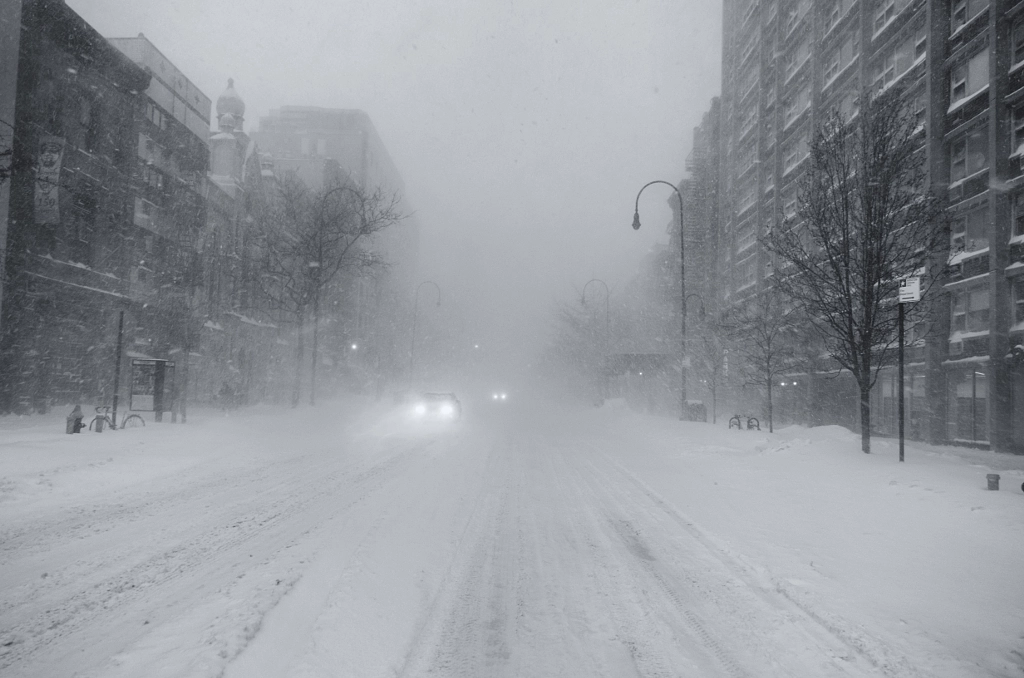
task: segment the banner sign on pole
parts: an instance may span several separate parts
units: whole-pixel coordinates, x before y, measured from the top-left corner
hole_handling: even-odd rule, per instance
[[[46,135],[40,138],[37,154],[36,174],[34,204],[35,220],[37,224],[60,224],[59,205],[59,196],[60,176],[65,143],[63,138]]]
[[[899,304],[909,303],[919,302],[921,297],[920,286],[920,276],[914,276],[905,278],[900,281],[899,300]]]

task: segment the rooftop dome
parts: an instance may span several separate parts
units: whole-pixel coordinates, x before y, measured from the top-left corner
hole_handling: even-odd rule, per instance
[[[234,88],[234,83],[233,79],[229,79],[227,88],[218,98],[216,104],[216,110],[218,118],[226,114],[231,114],[238,120],[244,119],[245,108],[245,104]]]

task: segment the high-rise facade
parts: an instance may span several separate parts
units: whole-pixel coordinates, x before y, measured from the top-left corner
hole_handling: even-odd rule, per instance
[[[720,301],[728,306],[759,292],[776,264],[758,242],[774,225],[797,216],[800,177],[807,166],[811,141],[820,120],[832,109],[853,117],[862,93],[900,86],[921,125],[930,186],[947,197],[952,227],[945,254],[950,268],[935,293],[938,310],[927,338],[909,350],[906,383],[910,435],[932,441],[987,445],[999,450],[1020,450],[1024,443],[1024,368],[1021,358],[1024,330],[1024,2],[1002,0],[724,0],[720,209],[722,230],[717,259],[721,274]],[[825,390],[842,393],[844,379],[833,374],[794,378],[784,399],[792,418],[846,424],[857,408],[842,397],[822,397]],[[895,431],[895,373],[885,369],[872,396],[880,432]]]

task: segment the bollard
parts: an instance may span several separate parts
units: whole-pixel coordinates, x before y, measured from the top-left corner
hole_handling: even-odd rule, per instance
[[[988,490],[999,490],[999,482],[1000,476],[997,474],[987,474]]]

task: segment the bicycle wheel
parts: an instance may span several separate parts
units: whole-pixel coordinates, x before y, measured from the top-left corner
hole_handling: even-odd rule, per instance
[[[145,421],[139,414],[131,414],[126,416],[122,422],[121,429],[129,428],[145,427]]]
[[[110,428],[110,421],[106,417],[101,415],[96,415],[90,422],[88,427],[90,431],[102,430],[102,427]]]

